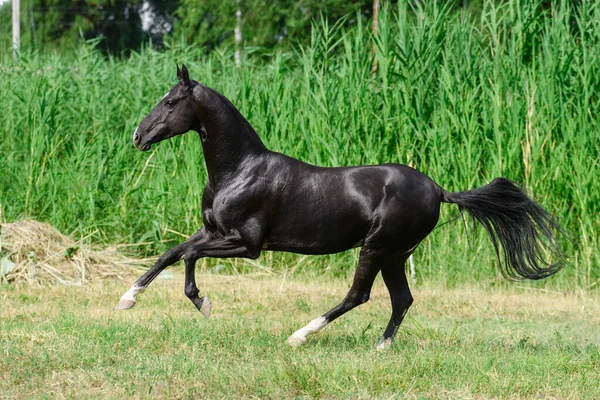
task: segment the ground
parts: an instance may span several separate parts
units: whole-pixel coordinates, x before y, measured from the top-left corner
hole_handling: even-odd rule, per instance
[[[600,296],[587,293],[564,293],[527,289],[516,284],[507,289],[417,287],[413,292],[415,301],[392,346],[387,352],[376,352],[375,346],[390,316],[389,298],[381,280],[377,280],[370,301],[309,338],[306,346],[291,349],[285,342],[288,335],[343,299],[349,281],[329,278],[287,277],[283,275],[197,275],[202,294],[210,295],[214,311],[206,320],[185,297],[179,269],[171,280],[157,280],[145,293],[138,295],[138,305],[125,312],[112,309],[132,282],[113,281],[84,287],[52,287],[0,286],[0,398],[52,397],[151,398],[478,398],[600,398]]]

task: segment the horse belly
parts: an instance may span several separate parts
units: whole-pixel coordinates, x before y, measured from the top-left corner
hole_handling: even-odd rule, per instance
[[[348,212],[348,210],[319,210],[301,211],[294,213],[289,213],[283,218],[277,218],[271,228],[264,248],[268,250],[283,251],[305,254],[330,254],[340,252],[362,245],[369,228],[369,224],[360,212]]]

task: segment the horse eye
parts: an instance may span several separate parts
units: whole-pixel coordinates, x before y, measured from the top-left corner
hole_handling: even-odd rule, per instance
[[[175,102],[171,100],[167,100],[166,103],[167,106],[172,108],[175,104]]]

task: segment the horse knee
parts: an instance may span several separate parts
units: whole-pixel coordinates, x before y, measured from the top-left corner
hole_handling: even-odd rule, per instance
[[[364,293],[359,297],[359,304],[363,304],[367,302],[370,298],[370,293],[368,292]]]
[[[260,257],[261,251],[260,249],[248,249],[248,254],[247,258],[254,260]]]

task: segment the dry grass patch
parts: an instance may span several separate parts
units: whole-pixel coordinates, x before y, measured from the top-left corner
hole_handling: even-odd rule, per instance
[[[100,248],[83,244],[85,238],[77,241],[63,234],[50,225],[36,221],[26,220],[13,223],[0,224],[0,258],[2,265],[1,279],[6,282],[15,283],[26,283],[32,285],[62,284],[67,285],[79,285],[111,278],[124,279],[132,276],[132,270],[148,265],[149,259],[135,259],[127,256],[118,251],[117,247]]]

